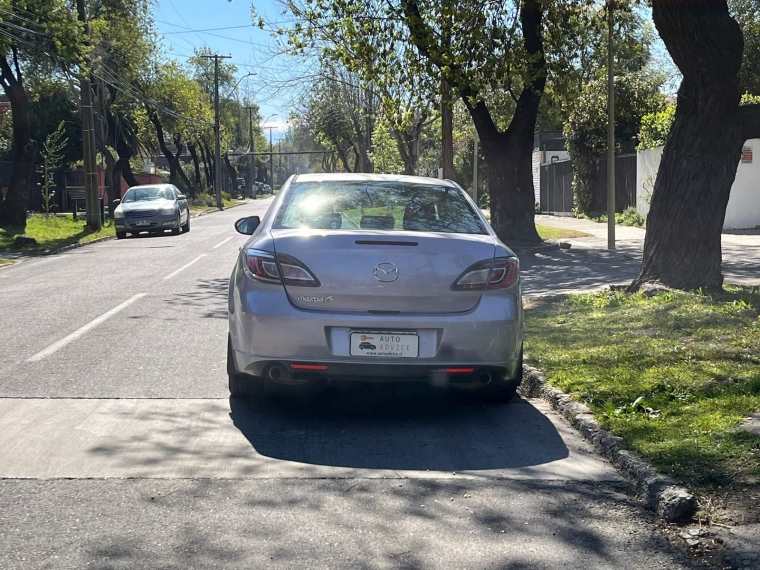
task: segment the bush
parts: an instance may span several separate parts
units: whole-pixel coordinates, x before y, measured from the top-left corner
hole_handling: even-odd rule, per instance
[[[616,213],[615,218],[616,224],[635,227],[644,227],[646,220],[644,216],[633,206],[629,206],[623,213]],[[588,219],[597,223],[607,223],[608,219],[607,215],[605,213],[597,212],[591,212],[587,214],[576,212],[575,217],[581,219]]]
[[[189,200],[190,206],[197,207],[215,207],[215,201],[213,197],[207,193],[200,193],[196,198],[192,198]]]
[[[487,192],[483,192],[479,198],[478,203],[479,207],[484,209],[490,207],[490,196]]]
[[[644,227],[646,221],[643,215],[633,206],[629,206],[622,214],[616,214],[616,223],[623,225],[637,227]]]

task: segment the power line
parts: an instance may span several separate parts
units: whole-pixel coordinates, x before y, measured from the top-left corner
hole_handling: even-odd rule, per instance
[[[248,28],[253,29],[253,25],[243,25],[241,26],[235,26],[212,28],[195,30],[193,29],[184,30],[169,32],[163,32],[162,31],[163,35],[167,35],[189,33],[203,33],[217,31],[222,31],[227,30]],[[183,26],[176,26],[181,28]]]

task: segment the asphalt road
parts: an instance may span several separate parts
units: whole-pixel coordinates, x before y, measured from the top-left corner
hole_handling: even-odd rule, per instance
[[[234,233],[233,222],[240,216],[264,213],[268,200],[193,219],[190,234],[111,241],[0,270],[0,556],[0,569],[62,568],[522,568],[690,568],[689,562],[662,537],[654,518],[633,499],[626,484],[566,423],[541,403],[518,399],[506,406],[488,406],[424,386],[363,385],[338,387],[314,400],[230,400],[226,385],[226,289],[229,273],[245,237]]]

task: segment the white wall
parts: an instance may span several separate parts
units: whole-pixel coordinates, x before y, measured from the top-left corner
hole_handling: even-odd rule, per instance
[[[738,165],[735,182],[732,188],[724,222],[724,229],[750,229],[760,226],[760,139],[753,139],[745,142],[744,146],[753,148],[753,162],[748,164],[742,163]],[[649,213],[649,201],[663,152],[663,146],[653,150],[642,151],[637,154],[637,210],[645,216]]]

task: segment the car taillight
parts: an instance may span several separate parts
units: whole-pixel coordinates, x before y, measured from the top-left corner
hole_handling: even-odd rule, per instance
[[[273,283],[280,283],[282,282],[276,260],[274,254],[262,251],[249,249],[245,253],[247,267],[253,277],[258,280]]]
[[[506,288],[512,286],[515,282],[519,273],[519,262],[517,258],[509,257],[502,257],[478,262],[469,267],[452,285],[452,290],[478,290]]]
[[[316,287],[321,285],[317,278],[299,261],[291,256],[280,254],[276,256],[272,253],[259,250],[248,249],[245,253],[247,267],[252,277],[260,281],[271,283],[282,283],[286,285]]]

